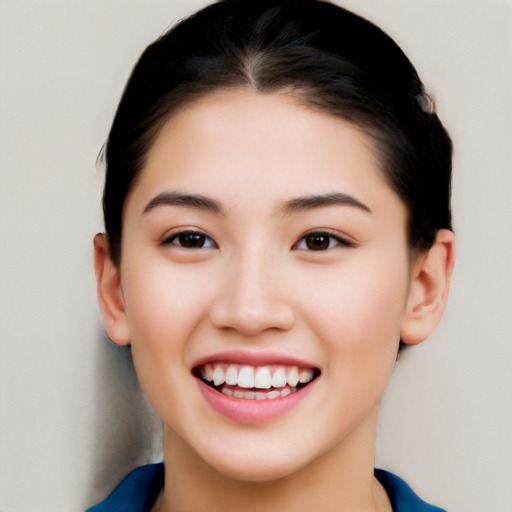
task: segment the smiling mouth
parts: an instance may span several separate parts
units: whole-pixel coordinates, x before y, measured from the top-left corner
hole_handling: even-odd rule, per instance
[[[240,399],[251,400],[269,400],[288,396],[311,383],[320,373],[317,369],[292,365],[266,365],[262,366],[242,365],[219,362],[206,364],[197,367],[193,370],[193,374],[207,385],[228,396]]]

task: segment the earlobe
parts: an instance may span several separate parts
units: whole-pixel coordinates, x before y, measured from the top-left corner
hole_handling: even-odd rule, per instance
[[[122,293],[119,270],[110,257],[108,249],[108,241],[105,234],[97,234],[94,239],[94,263],[97,285],[98,302],[108,336],[115,343],[121,345],[130,345],[130,335],[127,323],[123,298]]]
[[[428,338],[438,325],[443,315],[448,297],[450,283],[455,261],[456,252],[454,235],[451,231],[444,229],[438,231],[435,243],[428,252],[417,257],[412,266],[411,279],[405,314],[401,325],[401,338],[404,343],[410,345],[416,345]]]

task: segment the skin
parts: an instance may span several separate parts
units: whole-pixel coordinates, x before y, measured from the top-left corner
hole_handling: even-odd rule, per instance
[[[407,210],[382,177],[368,137],[343,120],[307,109],[287,94],[261,94],[242,90],[210,95],[177,112],[162,129],[149,152],[143,171],[127,198],[123,214],[122,260],[119,268],[109,259],[107,240],[101,234],[95,238],[95,261],[100,304],[109,337],[118,344],[131,344],[137,373],[147,396],[164,423],[166,478],[164,491],[155,509],[166,511],[204,510],[355,511],[392,510],[385,492],[373,476],[375,439],[379,404],[394,367],[399,339],[411,344],[421,343],[432,331],[442,317],[455,256],[454,239],[450,231],[441,230],[431,251],[412,255],[406,241]],[[200,393],[192,369],[201,359],[229,350],[297,357],[321,371],[307,396],[297,406],[269,422],[257,424],[236,422],[213,409]],[[199,207],[149,203],[162,193],[198,194],[216,202],[219,212]],[[289,203],[299,198],[344,193],[361,204],[340,203],[296,209]],[[176,233],[192,230],[205,235],[203,248],[183,248]],[[329,248],[313,250],[307,235],[313,232],[328,233]]]

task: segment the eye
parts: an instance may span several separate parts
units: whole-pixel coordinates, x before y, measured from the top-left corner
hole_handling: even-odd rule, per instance
[[[174,234],[162,241],[162,245],[173,245],[187,249],[194,249],[215,248],[216,246],[215,242],[209,237],[201,232],[193,231],[185,231]]]
[[[353,247],[354,244],[345,239],[326,232],[313,232],[302,237],[293,248],[297,250],[320,251],[325,251],[338,246]]]

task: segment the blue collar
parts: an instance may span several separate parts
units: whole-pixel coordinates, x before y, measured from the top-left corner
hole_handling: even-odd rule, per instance
[[[165,470],[163,462],[139,467],[130,473],[114,490],[105,500],[86,510],[85,512],[149,512],[154,504],[163,487]],[[447,512],[425,502],[418,497],[405,481],[389,472],[379,469],[375,469],[375,476],[383,486],[388,494],[394,512]]]

